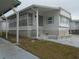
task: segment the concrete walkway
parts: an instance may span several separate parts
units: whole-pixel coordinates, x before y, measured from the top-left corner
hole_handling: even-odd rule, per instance
[[[55,40],[57,39],[46,39],[49,41],[57,42],[58,43],[66,45],[73,46],[79,48],[79,36],[75,35],[70,36],[72,37],[66,38],[67,37],[60,39]]]
[[[0,59],[39,59],[39,58],[35,56],[28,52],[27,52],[24,50],[16,46],[15,46],[11,43],[1,38],[0,39]]]

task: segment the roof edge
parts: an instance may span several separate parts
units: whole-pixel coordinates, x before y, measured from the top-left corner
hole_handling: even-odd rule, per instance
[[[13,8],[9,8],[9,9],[5,11],[2,15],[0,15],[1,16],[11,10]],[[19,1],[18,2],[14,7],[16,7],[22,3]]]

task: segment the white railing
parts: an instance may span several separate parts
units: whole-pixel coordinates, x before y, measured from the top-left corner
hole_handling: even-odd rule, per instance
[[[34,26],[21,26],[20,25],[19,30],[33,30],[34,29],[35,31],[36,27]],[[16,30],[18,28],[14,27],[9,27],[9,30]],[[43,28],[44,27],[38,26],[40,27],[38,28],[42,30]]]

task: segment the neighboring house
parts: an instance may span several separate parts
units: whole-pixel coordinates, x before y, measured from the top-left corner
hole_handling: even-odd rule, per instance
[[[19,24],[20,28],[19,26],[20,34],[20,36],[26,36],[36,38],[47,39],[51,39],[55,38],[55,39],[67,36],[69,36],[69,29],[70,25],[69,27],[69,22],[71,18],[71,14],[65,10],[59,7],[51,7],[39,5],[32,5],[28,7],[20,11],[19,10],[20,15],[20,19]],[[9,33],[12,34],[16,34],[16,15],[14,14],[8,17],[9,21],[8,19],[9,25]]]
[[[79,20],[71,20],[70,23],[70,34],[79,34]]]
[[[6,32],[7,28],[8,30],[9,25],[8,21],[7,23],[5,19],[1,18],[0,19],[0,32]]]

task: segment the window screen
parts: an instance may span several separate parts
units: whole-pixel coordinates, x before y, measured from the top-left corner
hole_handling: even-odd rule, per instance
[[[43,16],[40,16],[39,14],[39,26],[43,26]]]

